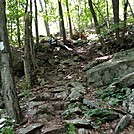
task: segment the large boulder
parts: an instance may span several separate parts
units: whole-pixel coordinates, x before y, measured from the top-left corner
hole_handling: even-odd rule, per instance
[[[88,85],[90,85],[94,87],[106,86],[123,77],[127,78],[125,76],[134,72],[134,49],[130,49],[125,51],[119,52],[113,55],[113,58],[107,61],[96,65],[91,68],[86,71],[87,77],[87,81]],[[130,86],[134,84],[134,80],[133,82],[129,83],[129,87]],[[124,78],[122,81],[125,82]],[[127,84],[123,84],[126,86],[127,86]],[[131,77],[127,77],[130,78],[131,80]],[[128,84],[128,79],[127,82]],[[91,64],[90,62],[89,64]]]
[[[22,57],[22,52],[18,51],[15,49],[11,49],[12,56],[12,60],[13,66],[14,75],[20,77],[24,75],[24,69]]]

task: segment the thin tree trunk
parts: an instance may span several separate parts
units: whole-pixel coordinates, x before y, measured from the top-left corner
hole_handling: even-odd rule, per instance
[[[33,65],[34,70],[35,70],[37,66],[36,62],[35,49],[35,44],[33,40],[32,26],[32,15],[33,17],[32,12],[32,0],[30,0],[30,13],[29,26],[29,30],[30,34],[29,39],[30,37],[30,52],[31,58]],[[38,44],[37,43],[37,45],[38,45]]]
[[[17,31],[18,43],[19,48],[21,48],[21,44],[20,35],[20,24],[18,11],[19,6],[18,1],[16,1],[17,3],[17,19],[16,17],[17,25]]]
[[[19,23],[20,25],[19,18],[20,17],[15,18],[17,19],[17,31],[18,43],[19,48],[21,48],[21,44],[20,33],[20,27]]]
[[[28,0],[27,1],[25,12],[25,41],[24,56],[24,66],[25,78],[27,85],[28,88],[32,87],[31,86],[31,62],[30,47],[30,40],[29,35],[30,35],[29,20],[29,14],[27,10],[28,8]]]
[[[39,38],[38,25],[38,18],[37,9],[37,5],[36,0],[34,0],[35,8],[35,23],[36,35],[36,45],[40,44],[39,43]]]
[[[78,29],[80,33],[81,31],[81,27],[80,20],[81,22],[80,13],[80,0],[78,0],[79,4],[78,2]]]
[[[106,6],[107,18],[107,24],[108,28],[110,28],[109,15],[109,9],[108,0],[106,0]]]
[[[89,5],[91,13],[93,17],[95,25],[96,31],[96,32],[99,36],[101,33],[100,29],[97,18],[96,14],[93,7],[92,0],[88,0]],[[102,45],[104,44],[104,41],[102,37],[99,37],[99,39]]]
[[[61,20],[59,20],[59,24],[60,32],[60,36],[63,36],[63,31],[62,24]]]
[[[114,19],[114,24],[115,24],[117,28],[115,30],[117,42],[118,40],[120,43],[119,29],[119,0],[112,0],[113,9]]]
[[[10,116],[17,122],[15,123],[20,123],[22,122],[24,118],[21,112],[18,99],[17,96],[16,88],[15,86],[15,82],[13,74],[13,71],[12,62],[10,48],[8,38],[8,36],[6,24],[6,16],[5,9],[6,3],[5,5],[5,0],[1,0],[0,3],[0,18],[1,22],[0,29],[0,45],[3,45],[3,49],[0,50],[2,52],[1,55],[1,65],[2,63],[1,71],[2,91],[3,93],[5,106],[8,114]]]
[[[134,17],[134,13],[131,6],[129,1],[128,0],[128,4],[130,8],[132,15],[133,19]]]
[[[61,21],[62,28],[63,32],[63,40],[65,44],[66,42],[66,35],[64,23],[63,14],[62,9],[61,0],[58,0],[59,13]]]
[[[49,36],[50,38],[50,29],[48,21],[48,19],[44,19],[46,30],[48,38]],[[46,0],[44,0],[45,8],[45,12],[46,16],[48,16],[47,9],[47,7]],[[42,0],[40,0],[40,1],[41,1]]]
[[[123,46],[125,33],[126,32],[126,28],[127,14],[127,10],[128,4],[128,0],[124,0],[124,23],[122,35],[122,41],[121,46]]]
[[[68,0],[66,0],[66,5],[68,18],[69,25],[70,37],[71,39],[73,34],[72,29],[71,19],[70,15],[68,3]]]
[[[107,28],[108,28],[107,23],[101,12],[100,10],[99,12],[99,10],[93,2],[94,7],[97,9],[97,10],[100,15],[103,19],[104,21],[104,25],[105,23]],[[103,28],[103,23],[102,26]]]

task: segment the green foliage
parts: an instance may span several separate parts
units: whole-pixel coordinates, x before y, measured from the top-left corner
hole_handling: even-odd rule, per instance
[[[20,82],[19,86],[22,90],[22,91],[19,95],[20,98],[22,96],[27,97],[32,96],[32,92],[30,90],[31,86],[30,88],[29,83],[28,85],[25,79],[24,79]]]
[[[23,23],[25,11],[24,6],[25,8],[26,1],[24,0],[14,0],[16,1],[11,0],[7,0],[6,14],[7,18],[7,26],[9,38],[10,45],[11,44],[15,46],[18,46],[18,41],[17,43],[18,39],[17,41],[18,37],[17,38],[18,34],[18,27],[19,25],[20,31],[20,33],[21,37],[20,35],[21,40],[22,40],[24,33],[24,23]],[[17,19],[18,19],[19,23],[18,25]]]
[[[25,78],[21,81],[20,86],[22,89],[23,90],[25,91],[30,90],[31,87],[29,85],[26,81]]]
[[[89,110],[85,112],[85,116],[90,117],[104,117],[108,115],[110,114],[108,113],[112,112],[106,109],[92,109],[90,110]]]
[[[69,123],[69,133],[67,134],[76,134],[77,129],[76,128],[72,122],[70,125]]]
[[[1,134],[15,134],[13,128],[11,127],[4,127],[2,130]]]
[[[131,89],[127,88],[125,88],[119,89],[111,86],[109,87],[108,88],[104,90],[100,90],[96,93],[98,93],[98,98],[102,99],[106,102],[108,102],[108,104],[112,105],[110,106],[115,106],[119,104],[122,104],[123,101],[128,99],[128,98],[131,93]]]
[[[76,118],[76,114],[69,111],[67,112],[63,112],[62,115],[63,118],[66,119]]]
[[[117,114],[111,110],[105,109],[90,109],[86,111],[85,112],[85,117],[90,118],[92,118],[91,123],[94,127],[95,129],[99,128],[100,124],[103,124],[101,123],[112,121],[118,118],[119,117],[118,114]]]
[[[9,117],[5,117],[5,121],[3,122],[4,126],[0,131],[0,134],[15,134],[14,130],[15,124],[14,120],[13,120]]]

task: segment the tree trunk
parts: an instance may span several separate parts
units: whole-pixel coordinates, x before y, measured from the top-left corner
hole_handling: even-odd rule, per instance
[[[60,34],[61,38],[63,36],[63,32],[62,23],[60,19],[59,22]]]
[[[117,28],[115,30],[117,42],[118,40],[120,43],[119,29],[119,0],[112,0],[113,9],[114,19],[114,23]]]
[[[97,18],[96,14],[93,7],[92,0],[88,0],[89,5],[91,13],[93,17],[95,25],[96,31],[96,32],[99,36],[101,33],[100,29]],[[102,45],[104,44],[104,41],[102,37],[99,37],[99,39]]]
[[[48,19],[44,19],[45,26],[48,38],[49,36],[50,38],[50,30],[48,22]],[[47,5],[45,0],[44,0],[45,8],[45,15],[48,16],[47,9]],[[40,1],[40,4],[43,12],[43,8],[41,0]]]
[[[77,25],[78,23],[78,29],[80,33],[81,31],[81,24],[79,23],[81,23],[80,10],[81,10],[80,7],[80,0],[78,0],[78,11],[77,9],[78,17],[78,21]]]
[[[123,46],[125,33],[126,32],[126,28],[127,14],[127,10],[128,4],[128,0],[124,0],[124,22],[122,36],[122,41],[121,46]]]
[[[17,19],[16,17],[17,23],[17,31],[18,43],[19,48],[21,48],[21,44],[20,35],[20,24],[18,11],[19,6],[18,8],[19,4],[18,6],[18,1],[16,1],[17,3]]]
[[[25,78],[27,85],[28,88],[32,87],[31,86],[31,62],[30,47],[30,40],[29,35],[30,35],[29,20],[29,13],[27,12],[28,4],[28,0],[27,1],[27,3],[25,11],[25,40],[24,55],[24,66]]]
[[[16,19],[17,19],[17,31],[18,43],[19,48],[21,48],[21,44],[20,35],[20,27],[19,23],[20,25],[19,19],[18,15]]]
[[[71,39],[73,34],[72,31],[72,27],[70,14],[69,10],[68,1],[69,0],[66,0],[66,5],[68,18],[69,25],[70,37]]]
[[[40,44],[39,43],[39,38],[38,25],[38,18],[37,9],[37,5],[36,0],[34,0],[35,8],[35,23],[36,35],[36,45]]]
[[[10,48],[8,38],[8,36],[6,24],[5,4],[5,0],[1,0],[0,3],[0,21],[1,19],[0,24],[1,22],[0,29],[0,45],[4,47],[3,48],[1,47],[1,62],[2,66],[1,69],[2,89],[4,100],[5,105],[8,115],[12,117],[16,122],[16,123],[20,123],[22,122],[24,117],[23,116],[20,109],[18,98],[17,99],[17,94],[15,86],[15,79],[14,81],[12,62]]]
[[[132,15],[133,19],[134,17],[134,13],[130,4],[128,0],[128,4],[130,8]]]
[[[29,35],[30,41],[30,53],[33,66],[34,71],[35,70],[37,66],[36,61],[35,48],[35,44],[33,40],[32,26],[32,17],[33,19],[32,15],[33,17],[32,12],[32,0],[30,0],[30,14],[29,18],[30,16],[29,23],[29,27],[30,37]],[[38,45],[38,44],[37,43],[37,45]]]
[[[110,28],[109,17],[109,9],[108,0],[106,0],[106,6],[107,18],[107,24],[108,28]]]
[[[64,23],[63,14],[62,9],[61,0],[58,0],[59,13],[61,21],[62,28],[63,32],[63,40],[65,44],[66,42],[66,35]]]

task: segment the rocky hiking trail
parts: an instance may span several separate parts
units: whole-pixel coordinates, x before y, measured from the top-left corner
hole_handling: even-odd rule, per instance
[[[98,94],[97,93],[98,89],[103,89],[103,86],[97,88],[90,86],[87,82],[87,72],[86,72],[89,67],[88,62],[90,65],[90,67],[106,62],[114,57],[110,55],[100,57],[96,60],[94,56],[97,54],[93,54],[93,50],[89,50],[91,46],[89,44],[89,48],[77,47],[77,54],[64,50],[56,51],[52,52],[47,49],[47,53],[39,52],[37,56],[39,64],[39,71],[37,72],[36,79],[38,80],[35,87],[30,90],[30,92],[26,91],[22,91],[19,95],[21,107],[24,114],[28,122],[16,128],[16,133],[19,134],[75,134],[113,134],[117,133],[122,134],[134,134],[133,117],[131,114],[127,114],[127,110],[123,107],[121,105],[117,105],[113,107],[102,99],[97,98]],[[19,85],[18,88],[19,91]]]
[[[29,90],[24,80],[23,72],[22,68],[23,62],[19,60],[22,58],[18,58],[21,54],[16,51],[14,53],[14,67],[15,71],[20,78],[15,79],[17,83],[16,85],[21,108],[24,115],[26,119],[24,123],[15,127],[15,133],[18,134],[134,134],[134,105],[133,101],[134,95],[134,50],[133,46],[134,42],[133,37],[133,31],[132,33],[132,37],[126,38],[129,43],[122,48],[111,48],[109,43],[102,47],[99,43],[92,42],[87,42],[80,40],[75,41],[75,46],[74,51],[69,51],[65,49],[51,51],[48,43],[41,43],[36,49],[36,61],[39,68],[33,74],[33,88]],[[0,102],[0,108],[3,108],[3,104]],[[111,42],[111,38],[110,41],[112,44],[116,44],[116,42]],[[2,125],[2,122],[0,120],[0,125]]]

